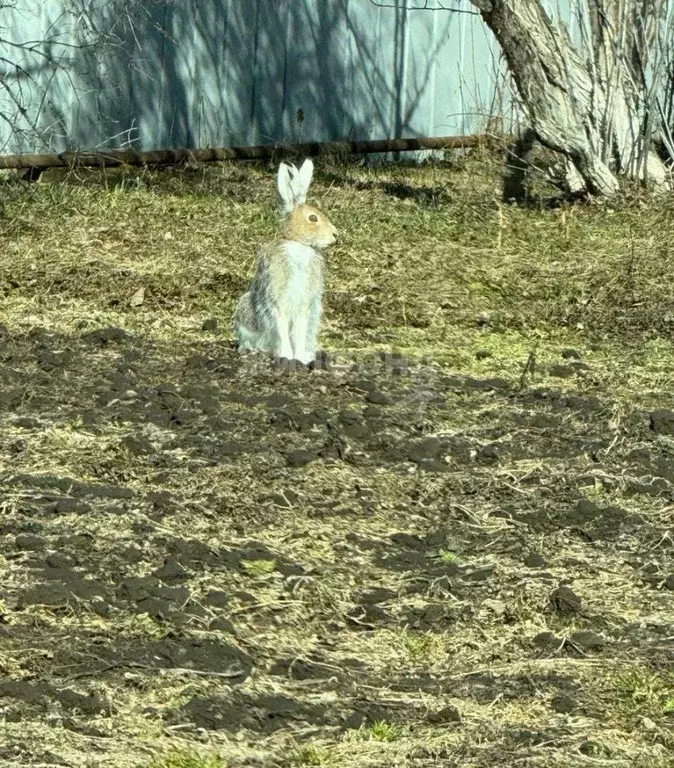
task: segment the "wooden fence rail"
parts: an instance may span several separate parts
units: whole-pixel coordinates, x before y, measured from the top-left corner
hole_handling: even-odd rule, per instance
[[[313,142],[290,144],[272,144],[255,146],[196,149],[162,150],[146,152],[139,152],[128,149],[67,152],[58,154],[23,154],[0,156],[0,169],[31,169],[42,170],[50,168],[73,167],[158,166],[176,165],[188,162],[206,163],[230,160],[255,160],[288,157],[302,157],[328,155],[336,156],[421,150],[437,150],[473,147],[492,141],[494,137],[488,134],[424,138],[404,138],[343,142]]]

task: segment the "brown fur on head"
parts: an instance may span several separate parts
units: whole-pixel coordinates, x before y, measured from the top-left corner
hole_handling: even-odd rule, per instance
[[[304,203],[295,206],[284,219],[281,226],[281,234],[285,238],[313,248],[324,248],[335,243],[337,238],[337,230],[324,213],[313,206]]]

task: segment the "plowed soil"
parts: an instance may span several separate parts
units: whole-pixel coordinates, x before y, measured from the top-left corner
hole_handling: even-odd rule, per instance
[[[217,211],[190,189],[172,190],[173,210],[162,187],[107,189],[71,179],[56,186],[11,184],[4,224],[0,345],[0,582],[0,764],[10,766],[520,766],[670,766],[674,740],[674,505],[674,421],[667,335],[642,337],[637,306],[634,332],[558,324],[550,305],[533,332],[511,308],[527,298],[494,299],[492,278],[449,289],[467,298],[426,323],[395,322],[395,312],[427,320],[440,306],[413,302],[438,280],[410,260],[410,294],[399,310],[399,284],[359,277],[358,249],[387,250],[385,239],[367,244],[352,233],[335,268],[326,313],[325,352],[312,370],[236,351],[228,323],[233,303],[252,271],[255,239],[238,219],[227,224],[244,254],[214,277],[213,263],[197,256]],[[428,206],[438,181],[467,171],[438,167],[431,178],[404,169],[426,196],[411,202],[378,190],[382,222],[396,205],[399,240],[390,249],[416,248],[414,217],[451,217],[451,200]],[[251,218],[268,209],[274,170],[263,169],[240,183],[261,194],[217,199],[226,210],[249,204]],[[116,229],[110,199],[130,217],[143,204],[150,222],[147,253],[142,228]],[[355,186],[331,193],[319,176],[318,189],[337,196],[335,223],[347,230]],[[482,224],[462,216],[453,236],[480,255],[485,245],[469,241]],[[513,213],[543,222],[557,231],[557,212]],[[338,170],[342,173],[375,182],[388,171]],[[185,278],[161,259],[186,253]],[[195,265],[189,262],[191,226],[197,228]],[[223,178],[235,188],[240,170],[229,169]],[[44,227],[55,239],[41,252]],[[107,219],[114,231],[90,234]],[[515,261],[494,250],[483,258]],[[223,238],[216,259],[229,259]],[[536,250],[536,233],[521,252]],[[157,246],[157,231],[173,232]],[[513,277],[509,297],[522,289]]]

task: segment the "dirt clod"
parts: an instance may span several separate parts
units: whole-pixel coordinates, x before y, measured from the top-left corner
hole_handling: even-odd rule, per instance
[[[210,332],[214,332],[218,330],[218,318],[208,318],[202,322],[201,331]]]
[[[575,645],[584,650],[597,650],[603,648],[605,644],[605,640],[598,634],[590,631],[579,631],[573,633],[570,638],[570,641]]]
[[[554,711],[563,714],[568,714],[572,713],[578,709],[578,703],[574,697],[564,692],[559,692],[553,697],[552,704]]]
[[[296,449],[286,454],[286,461],[290,467],[302,467],[314,461],[318,458],[317,452],[312,451],[305,449]]]
[[[579,613],[582,608],[582,599],[567,586],[560,586],[551,593],[550,597],[550,601],[554,609],[560,613]]]
[[[546,562],[544,558],[538,553],[532,552],[525,558],[524,563],[525,566],[531,568],[543,568],[546,566]]]
[[[47,543],[43,537],[30,534],[20,534],[15,537],[15,542],[16,546],[22,549],[36,550],[45,547]]]
[[[658,434],[669,435],[674,435],[674,411],[668,410],[658,410],[660,411],[655,411],[650,414],[650,428]]]
[[[461,722],[461,716],[457,708],[451,705],[442,708],[439,711],[430,713],[428,717],[429,722],[434,724],[455,723]]]

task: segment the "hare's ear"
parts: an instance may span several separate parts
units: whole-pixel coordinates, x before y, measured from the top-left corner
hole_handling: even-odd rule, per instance
[[[306,198],[309,187],[311,183],[314,169],[313,161],[307,157],[299,170],[296,182],[296,191],[299,199],[298,202],[306,203]]]
[[[294,179],[297,173],[297,169],[281,161],[278,169],[277,182],[278,190],[282,203],[282,209],[286,212],[290,212],[296,203],[295,184]]]

